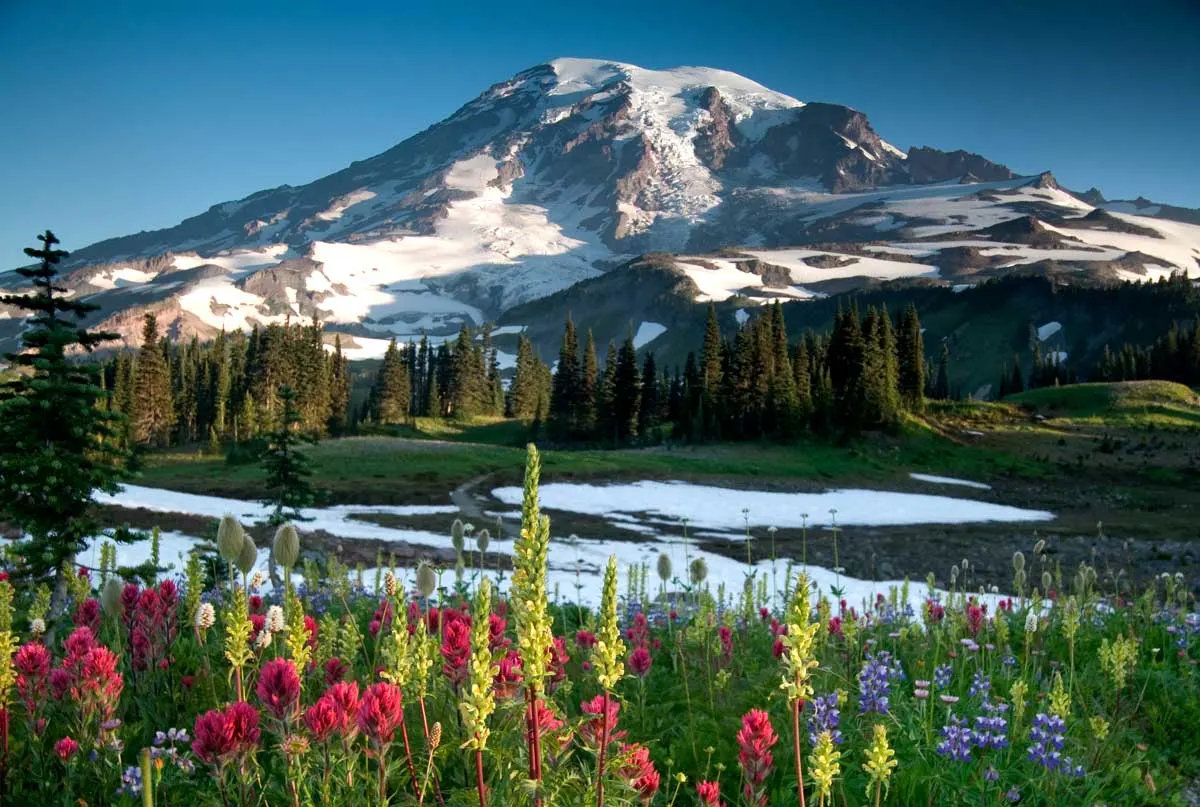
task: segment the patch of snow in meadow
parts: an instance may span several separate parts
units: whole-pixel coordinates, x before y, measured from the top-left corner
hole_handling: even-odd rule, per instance
[[[745,311],[745,309],[737,309],[735,312],[735,318],[740,326],[744,325],[750,319],[748,312]]]
[[[639,326],[633,340],[634,349],[639,349],[653,341],[667,331],[666,327],[660,323],[644,321]]]
[[[955,485],[969,487],[979,489],[991,489],[990,485],[978,482],[948,477],[918,473],[910,473],[910,477],[915,480],[938,484]]]
[[[701,529],[739,529],[748,522],[753,526],[801,527],[806,521],[810,527],[834,521],[841,525],[889,525],[1043,521],[1053,519],[1052,513],[952,497],[870,490],[831,490],[819,493],[791,493],[739,490],[677,482],[642,481],[634,483],[606,485],[555,483],[540,486],[540,495],[544,508],[608,517],[615,513],[650,513],[678,520],[687,519]],[[501,487],[491,494],[506,504],[518,504],[522,498],[521,487]]]
[[[655,568],[660,552],[669,555],[675,580],[670,587],[677,590],[686,578],[690,562],[703,557],[708,569],[706,583],[714,592],[723,584],[727,597],[736,597],[741,590],[748,570],[764,575],[782,592],[788,561],[764,559],[752,567],[738,560],[700,549],[692,538],[685,542],[672,524],[659,532],[642,524],[613,524],[614,529],[633,529],[646,537],[643,541],[553,538],[549,556],[548,589],[563,602],[577,601],[593,607],[600,602],[603,572],[609,556],[616,556],[623,582],[631,567],[644,565]],[[399,506],[345,505],[303,511],[311,520],[297,525],[302,535],[318,529],[336,537],[372,539],[436,548],[449,548],[450,536],[421,530],[385,527],[358,520],[354,517],[377,512],[401,515],[449,514],[456,509],[450,506]],[[116,495],[96,497],[100,503],[219,518],[231,512],[247,523],[265,518],[267,508],[256,502],[197,495],[129,485]],[[850,604],[860,605],[901,585],[903,581],[863,581],[810,565],[805,570],[821,592],[829,594],[836,585]],[[174,531],[160,535],[160,562],[181,571],[188,552],[201,540]],[[711,500],[714,489],[730,496],[720,499],[731,512],[726,521],[742,529],[741,503],[755,496],[788,496],[792,494],[759,494],[693,486],[668,485],[677,492],[692,488]],[[118,565],[133,566],[150,558],[150,540],[116,547]],[[493,535],[488,551],[513,556],[515,540]],[[918,612],[926,589],[914,583],[910,590],[910,603]],[[84,556],[97,563],[101,541],[92,542]],[[266,567],[268,553],[261,546],[257,569]],[[411,585],[413,569],[402,569],[397,575]],[[892,494],[944,502],[959,501],[947,498]],[[790,522],[780,513],[771,521],[789,526]],[[711,536],[735,541],[743,536],[720,534]],[[551,485],[541,487],[543,494],[557,487],[591,487]],[[548,507],[560,496],[556,494],[542,500]],[[497,584],[506,591],[510,574]],[[375,570],[365,570],[364,580],[372,580]],[[628,521],[625,513],[613,514],[618,521]],[[697,496],[680,496],[694,503]],[[881,495],[867,490],[852,493]],[[610,486],[629,489],[638,485]],[[694,513],[688,519],[701,523]],[[983,599],[989,602],[996,598],[991,594]]]
[[[516,335],[524,332],[526,326],[520,325],[508,325],[491,329],[491,336]]]

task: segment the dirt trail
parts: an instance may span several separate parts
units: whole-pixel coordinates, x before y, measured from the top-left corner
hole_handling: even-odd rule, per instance
[[[497,472],[490,472],[463,482],[450,493],[451,502],[460,510],[465,519],[475,522],[478,528],[485,527],[497,533],[497,537],[516,537],[519,532],[519,525],[512,525],[503,521],[498,525],[494,516],[488,515],[475,492],[478,487],[494,477]]]

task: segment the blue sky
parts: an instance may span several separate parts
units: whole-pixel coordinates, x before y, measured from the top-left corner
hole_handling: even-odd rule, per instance
[[[1200,207],[1200,5],[1189,0],[1000,2],[904,3],[705,2],[580,3],[498,2],[244,2],[0,0],[0,266],[21,262],[20,248],[51,226],[70,249],[112,236],[169,226],[214,204],[282,184],[301,184],[382,151],[452,112],[494,82],[557,56],[604,58],[661,68],[685,64],[727,68],[803,100],[841,102],[864,111],[882,136],[899,146],[926,145],[975,151],[1025,174],[1050,169],[1069,188],[1099,187],[1111,198],[1147,197],[1174,204]]]

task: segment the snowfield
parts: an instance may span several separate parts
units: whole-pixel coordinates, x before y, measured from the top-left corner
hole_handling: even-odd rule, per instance
[[[946,497],[867,491],[833,491],[823,494],[786,494],[731,490],[689,484],[644,482],[609,486],[551,484],[541,487],[543,507],[609,516],[616,536],[619,530],[637,532],[643,541],[576,539],[554,535],[547,583],[556,601],[597,605],[600,599],[603,570],[609,556],[616,555],[623,577],[631,566],[646,564],[653,568],[660,553],[669,555],[676,578],[684,579],[690,561],[703,557],[709,569],[707,583],[714,590],[722,584],[729,593],[741,591],[749,567],[743,562],[704,550],[683,537],[685,517],[692,537],[706,529],[718,540],[748,528],[762,538],[763,525],[802,526],[804,508],[811,508],[810,527],[828,523],[828,507],[836,507],[838,524],[905,523],[949,523],[957,521],[1006,520],[1018,521],[1050,519],[1051,514]],[[311,520],[297,525],[302,534],[319,530],[338,537],[383,540],[433,548],[449,546],[449,525],[457,509],[451,505],[419,506],[342,505],[304,510],[303,515]],[[117,495],[97,495],[97,503],[218,518],[231,513],[248,525],[266,518],[267,508],[259,503],[128,485]],[[863,581],[811,565],[805,569],[823,593],[839,585],[850,603],[868,602],[903,581]],[[375,513],[446,516],[446,533],[378,526],[354,516]],[[181,572],[186,556],[200,539],[175,532],[160,535],[160,561]],[[118,564],[132,566],[150,559],[150,541],[116,547]],[[755,574],[767,574],[782,590],[787,562],[764,560],[752,567]],[[493,536],[488,551],[513,555],[514,540]],[[504,502],[521,502],[520,488],[501,488],[493,492]],[[910,603],[917,610],[927,591],[915,583],[910,589]],[[86,553],[95,563],[102,541],[94,539]],[[634,512],[656,513],[659,517],[640,523]],[[411,587],[414,569],[397,570]],[[265,568],[269,553],[260,548],[258,568]],[[514,511],[504,513],[510,526],[520,515]],[[888,508],[898,508],[897,513],[881,515]],[[373,570],[365,571],[365,578],[373,579]],[[506,589],[507,579],[496,583]]]
[[[600,516],[647,513],[676,522],[686,518],[699,529],[736,530],[746,525],[786,527],[817,526],[832,524],[881,526],[919,524],[948,524],[999,521],[1012,522],[1044,521],[1054,518],[1050,513],[964,499],[930,495],[866,490],[832,490],[820,493],[787,493],[738,490],[677,482],[640,481],[635,483],[604,485],[553,483],[539,487],[543,508]],[[509,505],[521,502],[521,488],[503,487],[492,491],[494,497]]]
[[[655,322],[641,322],[633,339],[633,344],[636,349],[640,349],[653,341],[667,331],[666,326]]]
[[[948,477],[918,473],[909,473],[911,479],[937,484],[953,485],[969,487],[979,489],[991,489],[990,485],[978,482]]]

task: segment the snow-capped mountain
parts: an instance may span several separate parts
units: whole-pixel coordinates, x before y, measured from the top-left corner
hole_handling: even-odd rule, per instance
[[[699,301],[739,293],[800,299],[839,290],[857,278],[929,277],[967,285],[965,278],[1048,262],[1106,277],[1140,278],[1177,269],[1200,274],[1200,225],[1149,218],[1110,204],[1110,213],[1058,188],[1051,176],[1019,177],[1007,168],[968,152],[918,148],[903,151],[881,139],[861,112],[834,104],[801,102],[733,73],[703,67],[655,71],[601,60],[558,59],[493,86],[445,120],[378,155],[301,187],[282,186],[218,205],[171,228],[102,241],[72,254],[68,287],[102,307],[95,320],[136,342],[142,312],[153,309],[172,335],[208,337],[220,329],[317,316],[333,329],[356,337],[360,355],[370,355],[389,337],[452,333],[462,323],[495,320],[512,306],[552,294],[649,252],[675,252],[677,267],[694,282]],[[21,326],[0,310],[0,341],[11,342]],[[15,285],[15,276],[0,276],[0,285]]]

